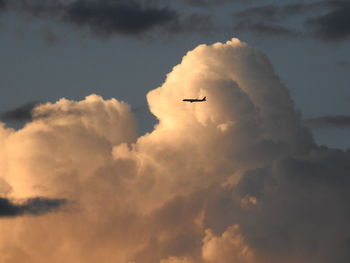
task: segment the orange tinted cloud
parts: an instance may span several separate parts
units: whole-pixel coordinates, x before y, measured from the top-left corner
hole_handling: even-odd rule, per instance
[[[319,232],[341,244],[344,237],[339,229],[346,226],[347,214],[341,213],[346,195],[336,194],[349,184],[345,176],[347,154],[317,147],[308,131],[300,125],[300,118],[286,88],[281,83],[266,55],[235,38],[227,42],[199,46],[185,55],[180,64],[174,67],[160,87],[147,94],[150,111],[160,120],[152,132],[140,137],[136,137],[136,126],[129,105],[114,99],[106,100],[93,94],[78,102],[62,99],[55,103],[41,104],[34,109],[34,120],[18,131],[1,127],[0,132],[1,179],[0,186],[3,195],[19,198],[42,195],[52,198],[64,198],[71,201],[62,210],[35,218],[25,216],[9,220],[1,220],[0,261],[8,263],[75,262],[165,263],[288,262],[322,262],[335,251],[315,253],[310,258],[311,243],[324,248],[327,244],[318,236],[314,241],[311,234],[303,235],[304,231],[313,222]],[[334,217],[329,216],[326,221],[318,221],[319,209],[316,199],[323,200],[328,209],[336,199],[339,205],[332,207]],[[181,99],[207,96],[207,102],[185,103]],[[330,173],[334,169],[343,185],[333,182]],[[339,228],[324,230],[327,222],[338,223]],[[326,192],[321,191],[327,186],[331,186]],[[321,176],[317,182],[316,170]],[[330,193],[328,202],[325,193]]]

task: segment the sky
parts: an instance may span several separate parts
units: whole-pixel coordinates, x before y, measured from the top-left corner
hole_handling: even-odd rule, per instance
[[[37,262],[199,263],[349,262],[349,161],[350,95],[348,89],[350,65],[350,4],[343,0],[298,1],[238,0],[99,0],[15,0],[0,0],[0,83],[1,87],[0,130],[0,263]],[[182,98],[204,98],[208,101],[201,103],[183,103]]]
[[[280,1],[188,1],[184,0],[172,1],[97,1],[21,1],[2,1],[0,21],[1,39],[0,43],[2,100],[0,111],[5,113],[32,102],[45,101],[55,102],[62,97],[78,100],[90,94],[95,93],[107,98],[114,97],[127,102],[137,109],[140,135],[151,130],[156,121],[148,111],[145,97],[147,92],[161,85],[166,76],[188,51],[203,43],[211,44],[219,41],[223,42],[235,37],[247,42],[266,53],[269,57],[282,81],[288,88],[298,108],[313,130],[318,143],[333,147],[346,149],[350,143],[347,134],[348,121],[342,122],[349,113],[350,96],[348,92],[349,53],[348,4],[344,1],[284,1],[282,5]],[[18,127],[11,119],[2,118],[8,125]]]

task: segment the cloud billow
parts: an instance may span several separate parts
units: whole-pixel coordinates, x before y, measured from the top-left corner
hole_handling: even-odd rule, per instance
[[[241,229],[255,250],[268,255],[270,262],[284,261],[286,257],[293,261],[320,262],[347,262],[350,255],[346,249],[350,228],[346,222],[350,219],[350,214],[347,206],[350,196],[347,190],[350,185],[350,179],[348,175],[350,151],[331,150],[324,148],[312,152],[305,158],[294,158],[290,157],[276,162],[269,166],[248,172],[242,179],[237,187],[237,192],[240,197],[255,196],[257,201],[256,208],[243,208],[244,212],[236,211],[243,217],[239,218]],[[290,251],[293,246],[298,251]],[[331,250],[329,244],[334,244]]]

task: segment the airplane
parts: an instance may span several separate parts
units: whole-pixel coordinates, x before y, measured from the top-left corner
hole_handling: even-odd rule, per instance
[[[206,101],[206,97],[203,97],[203,99],[184,99],[181,101],[187,102],[191,102],[189,103],[196,102],[202,102]]]

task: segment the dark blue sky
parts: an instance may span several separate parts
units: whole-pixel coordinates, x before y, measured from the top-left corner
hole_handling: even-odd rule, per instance
[[[350,74],[350,4],[346,1],[282,1],[241,1],[189,0],[167,1],[148,0],[60,1],[19,1],[0,0],[0,76],[1,98],[0,110],[6,122],[17,118],[5,113],[33,101],[55,101],[62,97],[80,99],[94,92],[106,98],[114,97],[127,102],[134,108],[139,120],[141,134],[150,129],[155,121],[147,111],[145,95],[148,91],[160,86],[166,75],[181,59],[184,54],[199,44],[225,41],[236,36],[263,51],[270,59],[282,81],[288,88],[307,125],[312,127],[316,139],[319,143],[334,147],[346,148],[350,146],[349,132],[350,126],[350,93],[349,88]]]

